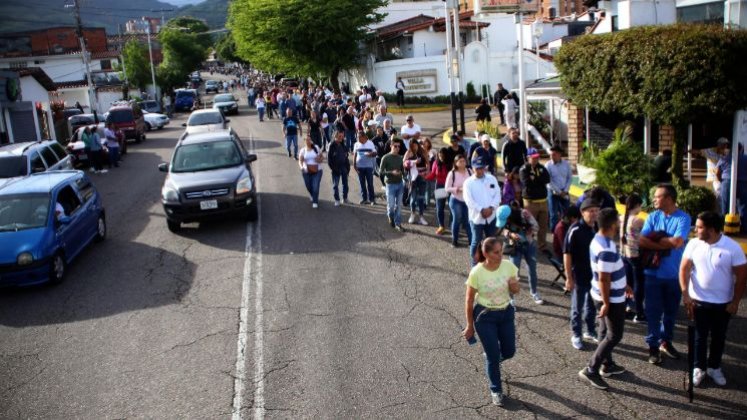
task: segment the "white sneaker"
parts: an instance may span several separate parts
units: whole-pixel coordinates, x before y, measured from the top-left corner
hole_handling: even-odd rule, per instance
[[[707,375],[711,377],[716,384],[720,386],[725,386],[726,384],[726,380],[722,372],[721,368],[713,369],[708,367],[707,371]]]
[[[409,224],[414,224],[416,220],[416,217],[414,213],[412,213],[409,218],[408,221]]]
[[[583,347],[583,342],[581,337],[573,335],[571,338],[571,342],[573,347],[578,350],[581,350]]]
[[[699,386],[706,375],[706,372],[699,368],[695,368],[693,371],[693,385],[695,386]]]
[[[340,201],[336,200],[335,199],[334,205],[335,207],[339,207],[340,205]]]
[[[428,223],[421,215],[419,219],[419,224],[424,226],[428,225]]]
[[[316,203],[312,203],[312,208],[316,209],[318,208],[318,204]]]
[[[504,404],[503,399],[504,399],[503,395],[499,393],[495,393],[491,392],[491,396],[492,402],[495,406],[503,407]]]
[[[539,294],[533,294],[532,297],[536,305],[543,305],[544,303],[543,298],[542,300]]]
[[[99,172],[102,174],[104,174],[108,173],[108,170],[107,169],[103,169]]]
[[[584,332],[583,335],[583,339],[591,341],[598,344],[599,342],[599,341],[598,337],[594,334],[588,333],[589,332]]]

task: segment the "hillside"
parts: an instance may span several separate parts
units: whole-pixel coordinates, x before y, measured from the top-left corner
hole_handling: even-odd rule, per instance
[[[189,5],[179,8],[169,3],[156,0],[129,0],[125,2],[110,0],[81,0],[81,16],[84,26],[91,27],[106,27],[107,33],[116,34],[120,24],[124,29],[124,24],[127,20],[147,16],[161,16],[160,9],[171,9],[175,11],[163,13],[168,18],[187,15],[205,20],[211,28],[220,28],[225,24],[229,0],[208,0],[198,4]],[[64,8],[65,4],[73,2],[68,0],[1,0],[0,5],[0,15],[7,16],[1,28],[0,32],[14,32],[45,28],[49,27],[75,25],[75,20],[71,8]],[[187,0],[176,0],[183,2]]]

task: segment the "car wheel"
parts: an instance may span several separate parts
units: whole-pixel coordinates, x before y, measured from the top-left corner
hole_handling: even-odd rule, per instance
[[[107,227],[105,217],[103,213],[99,216],[99,217],[97,221],[97,228],[96,241],[101,242],[99,241],[103,241],[106,237],[107,233]]]
[[[151,127],[150,123],[145,122],[147,123],[145,123],[146,129],[147,131],[151,131],[152,127]]]
[[[256,196],[250,205],[249,204],[248,211],[246,217],[248,221],[255,221],[257,220],[259,215],[258,212],[258,207],[257,205]]]
[[[172,233],[176,233],[180,231],[181,227],[181,223],[180,222],[167,219],[167,224],[168,228]]]
[[[63,253],[60,251],[55,254],[50,263],[50,267],[49,280],[50,284],[55,285],[60,284],[63,280],[66,273],[66,264]]]

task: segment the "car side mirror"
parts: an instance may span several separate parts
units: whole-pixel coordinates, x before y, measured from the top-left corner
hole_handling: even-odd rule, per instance
[[[181,126],[183,127],[187,127],[187,123],[182,123]]]
[[[248,154],[246,157],[245,161],[248,163],[249,163],[253,162],[257,160],[257,155],[255,154]]]
[[[67,225],[71,223],[71,218],[68,216],[59,216],[57,219],[58,223],[61,225]]]
[[[162,172],[168,172],[168,164],[166,163],[162,163],[158,165],[158,170]]]

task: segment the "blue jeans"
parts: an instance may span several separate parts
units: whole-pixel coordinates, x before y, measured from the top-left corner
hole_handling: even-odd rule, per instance
[[[320,170],[313,174],[302,172],[303,178],[306,188],[309,193],[313,203],[317,203],[318,205],[318,200],[322,175],[323,171]]]
[[[475,329],[485,352],[485,366],[491,392],[502,393],[500,366],[501,362],[509,359],[514,356],[516,349],[515,318],[515,310],[512,304],[503,310],[486,310],[480,305],[475,305],[473,314]]]
[[[426,203],[425,199],[425,195],[427,187],[427,182],[422,176],[418,176],[415,180],[411,182],[410,201],[410,206],[411,212],[415,213],[417,212],[421,217],[425,210]]]
[[[645,279],[645,310],[647,321],[648,333],[645,338],[646,342],[651,349],[658,348],[662,341],[671,342],[673,338],[674,327],[681,297],[681,289],[677,278],[665,279],[646,274]]]
[[[263,106],[262,108],[258,108],[258,111],[259,121],[264,121],[264,117],[265,109]]]
[[[470,221],[471,236],[470,247],[470,259],[472,262],[472,266],[476,265],[477,262],[475,258],[476,251],[481,242],[484,237],[494,236],[497,232],[497,228],[495,224],[495,220],[485,224],[476,224]]]
[[[298,140],[297,135],[286,135],[286,146],[289,156],[291,155],[291,146],[293,146],[293,152],[292,154],[297,160],[298,156]]]
[[[325,149],[326,150],[327,149],[327,145],[331,142],[330,137],[331,125],[326,126],[328,127],[322,129],[324,150]]]
[[[513,264],[520,270],[522,256],[527,263],[529,273],[528,276],[530,287],[530,291],[533,296],[537,294],[537,269],[536,271],[537,261],[536,257],[537,251],[537,242],[527,243],[517,244],[515,248],[515,253],[510,258]]]
[[[347,200],[348,196],[349,188],[348,183],[349,167],[338,172],[332,170],[332,177],[333,193],[335,201],[340,201],[339,188],[340,180],[342,184],[342,198]]]
[[[550,225],[549,227],[552,232],[557,224],[564,214],[570,205],[570,201],[568,198],[554,195],[548,189],[548,202]]]
[[[596,336],[596,307],[590,294],[591,284],[580,284],[577,280],[571,293],[571,328],[574,336],[581,337],[583,332],[582,319],[582,314],[584,323],[586,324],[587,332]]]
[[[353,150],[354,145],[356,141],[356,131],[354,130],[345,130],[345,141],[346,145],[348,148],[348,150],[352,152]]]
[[[375,195],[373,181],[373,168],[360,168],[360,166],[357,170],[361,194],[361,200],[366,201],[375,202]]]
[[[468,239],[468,243],[472,243],[472,231],[469,223],[467,206],[465,202],[459,200],[452,195],[449,199],[449,206],[452,217],[451,225],[452,243],[456,244],[458,242],[460,226],[463,227],[467,234]]]
[[[119,166],[120,156],[120,149],[117,145],[117,147],[109,147],[109,164],[110,168],[115,166],[117,167]]]
[[[386,184],[387,208],[387,212],[388,216],[396,226],[401,226],[401,213],[403,202],[404,183],[401,182],[397,184]]]
[[[447,204],[447,197],[442,199],[435,199],[436,207],[436,215],[438,224],[441,228],[446,226],[445,219],[445,208]],[[437,188],[442,188],[445,186],[441,185]]]
[[[435,195],[436,181],[426,181],[427,185],[425,193],[425,199],[426,209],[430,203],[431,199],[435,201]]]

